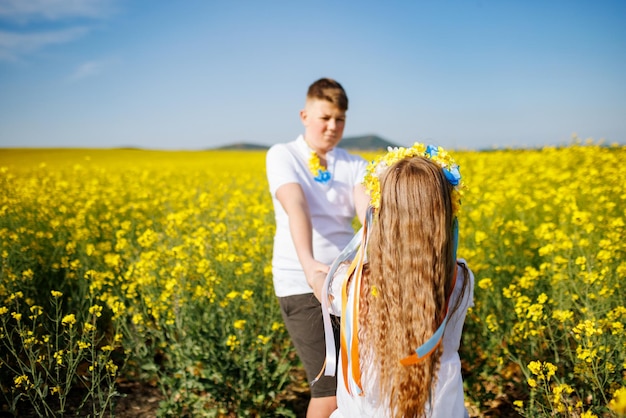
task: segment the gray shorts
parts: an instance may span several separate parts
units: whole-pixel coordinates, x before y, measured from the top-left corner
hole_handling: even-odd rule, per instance
[[[321,372],[325,359],[325,341],[321,305],[312,293],[283,297],[278,297],[282,316],[297,353],[304,366],[308,382],[311,383]],[[310,387],[312,398],[336,396],[336,388],[337,384],[336,377],[323,376]],[[331,316],[335,337],[336,352],[339,353],[339,321],[337,317]]]

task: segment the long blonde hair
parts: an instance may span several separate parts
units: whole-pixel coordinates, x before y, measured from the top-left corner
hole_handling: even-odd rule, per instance
[[[452,289],[455,269],[453,227],[454,218],[451,198],[452,188],[440,166],[424,157],[408,157],[389,167],[381,180],[381,201],[371,228],[368,246],[368,262],[364,269],[360,297],[359,339],[361,346],[361,364],[373,364],[379,379],[380,399],[387,403],[393,417],[420,417],[425,415],[425,409],[431,398],[436,384],[442,349],[441,344],[433,354],[420,363],[405,367],[400,364],[400,359],[408,356],[434,334],[446,315],[446,300]]]

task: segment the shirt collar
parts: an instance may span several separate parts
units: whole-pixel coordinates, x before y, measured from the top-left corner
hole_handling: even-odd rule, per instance
[[[297,145],[299,150],[300,150],[307,160],[309,158],[310,154],[313,150],[309,146],[305,140],[303,134],[300,134],[296,140]],[[334,160],[334,156],[336,147],[326,153],[326,159],[328,164]]]

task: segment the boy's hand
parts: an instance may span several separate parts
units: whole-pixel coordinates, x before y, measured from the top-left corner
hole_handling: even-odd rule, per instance
[[[314,259],[305,266],[303,266],[304,270],[305,276],[309,285],[312,289],[317,299],[321,301],[321,290],[325,280],[325,279],[330,267]]]

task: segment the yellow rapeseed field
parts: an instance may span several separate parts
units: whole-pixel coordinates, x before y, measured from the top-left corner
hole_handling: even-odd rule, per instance
[[[0,150],[0,379],[4,408],[15,414],[27,404],[54,417],[66,410],[69,392],[82,387],[92,415],[99,416],[115,403],[115,386],[119,378],[158,383],[165,395],[159,411],[164,416],[294,416],[285,397],[299,364],[282,324],[271,284],[271,254],[274,229],[271,201],[265,180],[264,151],[212,151],[182,152],[78,149],[68,150]],[[534,150],[452,151],[467,185],[460,216],[460,253],[476,274],[475,305],[467,318],[462,348],[468,410],[478,417],[492,409],[529,416],[547,415],[594,417],[626,412],[626,308],[623,284],[626,277],[626,175],[624,146],[601,146],[590,142]]]

